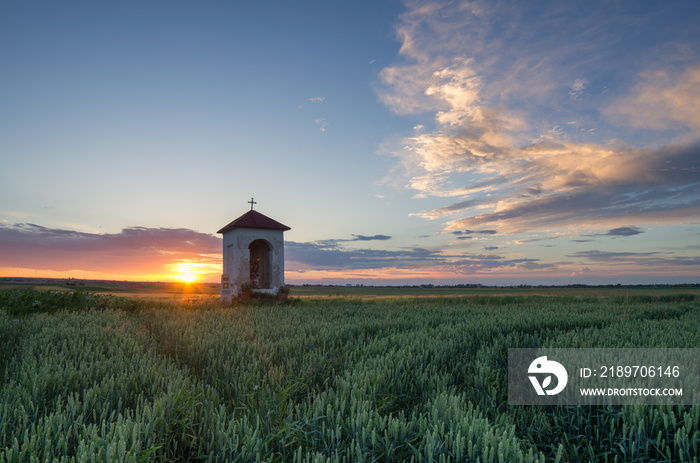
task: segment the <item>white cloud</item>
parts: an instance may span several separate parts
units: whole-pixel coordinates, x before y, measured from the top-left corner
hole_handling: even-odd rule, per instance
[[[471,60],[456,57],[451,65],[443,69],[433,72],[433,76],[437,82],[426,89],[424,93],[430,96],[434,96],[445,103],[446,108],[435,115],[437,122],[444,125],[455,126],[466,118],[474,118],[478,109],[480,80],[476,73],[471,67]]]
[[[320,118],[315,120],[315,123],[321,132],[325,132],[326,131],[329,124],[328,123],[326,119],[327,118]]]

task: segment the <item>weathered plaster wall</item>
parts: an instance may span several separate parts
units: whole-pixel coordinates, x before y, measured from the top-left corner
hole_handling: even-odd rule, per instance
[[[224,234],[223,239],[223,275],[229,277],[229,289],[224,288],[222,276],[221,300],[228,300],[239,293],[243,284],[250,282],[250,257],[249,246],[254,240],[263,239],[270,245],[270,261],[271,268],[270,289],[257,291],[276,294],[281,286],[284,286],[284,247],[282,230],[249,228],[236,228]]]

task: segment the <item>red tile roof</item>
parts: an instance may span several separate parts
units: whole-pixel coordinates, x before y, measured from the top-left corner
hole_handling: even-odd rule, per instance
[[[218,231],[217,233],[225,233],[236,228],[249,228],[272,229],[278,229],[284,231],[292,229],[254,210],[250,210],[227,225]]]

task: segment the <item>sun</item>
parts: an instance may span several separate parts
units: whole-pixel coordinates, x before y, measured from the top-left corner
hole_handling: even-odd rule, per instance
[[[178,277],[182,282],[187,283],[192,283],[196,281],[197,281],[197,275],[190,273],[183,273],[178,276]]]
[[[178,274],[174,277],[185,283],[192,283],[196,282],[199,278],[199,273],[197,268],[197,264],[190,262],[181,262],[176,265],[175,272]]]

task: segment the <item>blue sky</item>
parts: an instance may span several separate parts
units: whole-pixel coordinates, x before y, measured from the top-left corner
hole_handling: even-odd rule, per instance
[[[77,2],[4,2],[0,8],[0,274],[167,280],[187,271],[218,282],[221,243],[214,232],[246,211],[253,195],[259,211],[293,228],[285,233],[288,282],[370,283],[601,283],[696,282],[700,281],[700,5],[696,2],[194,2],[128,2],[108,4]]]

